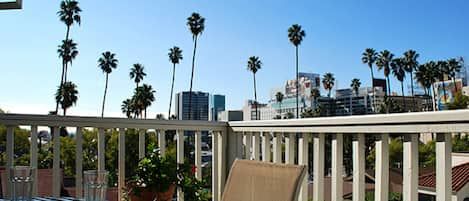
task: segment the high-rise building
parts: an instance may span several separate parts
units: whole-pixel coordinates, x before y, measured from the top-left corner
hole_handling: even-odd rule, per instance
[[[225,111],[225,96],[223,95],[215,94],[210,96],[210,104],[209,106],[210,110],[209,117],[209,121],[218,121],[218,116],[219,112],[224,111]]]
[[[191,119],[189,119],[189,100],[190,94],[187,90],[176,94],[176,98],[175,109],[178,120],[200,120],[209,121],[209,93],[203,92],[197,91],[199,92],[192,92],[192,104],[190,114],[191,112]]]

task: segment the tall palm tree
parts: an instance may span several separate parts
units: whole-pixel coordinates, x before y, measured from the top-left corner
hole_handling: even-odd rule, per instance
[[[152,87],[151,85],[143,84],[144,85],[140,87],[143,93],[143,101],[142,99],[144,110],[144,117],[146,120],[147,116],[147,109],[155,100],[155,99],[154,93],[156,92]]]
[[[415,103],[414,90],[413,83],[414,81],[413,76],[413,72],[417,67],[419,65],[417,60],[419,56],[419,54],[414,50],[409,50],[404,53],[403,61],[404,61],[405,70],[410,74],[411,89],[413,108],[415,108]]]
[[[328,96],[330,99],[331,95],[331,91],[335,83],[335,79],[333,74],[329,72],[325,74],[324,74],[323,78],[322,83],[324,87],[324,89],[328,91]]]
[[[284,94],[282,92],[278,92],[274,95],[276,96],[276,100],[279,104],[279,111],[281,112],[279,112],[281,116],[282,111],[280,110],[282,109],[281,106],[283,105],[281,105],[283,101],[284,97]]]
[[[80,25],[81,23],[81,19],[80,12],[82,11],[80,7],[78,5],[78,1],[74,0],[63,0],[60,5],[60,10],[56,13],[59,17],[60,21],[62,21],[67,27],[66,36],[66,40],[68,40],[69,36],[70,29],[73,24],[76,23]]]
[[[445,87],[445,75],[448,75],[450,70],[448,65],[447,61],[438,61],[437,64],[436,64],[439,70],[438,74],[439,80],[442,84],[443,91],[444,97],[444,99],[445,103],[447,99],[447,95]]]
[[[61,106],[64,112],[64,116],[66,116],[66,113],[67,109],[73,105],[75,105],[78,99],[78,92],[77,87],[74,83],[70,82],[66,82],[59,86],[59,87],[55,95],[56,100]]]
[[[357,97],[358,96],[358,92],[361,85],[360,79],[356,78],[355,78],[351,80],[351,85],[349,86],[353,89],[353,93],[354,91]]]
[[[403,97],[405,96],[404,91],[404,86],[403,82],[405,78],[405,67],[402,58],[395,58],[397,59],[393,59],[391,63],[391,69],[393,74],[398,81],[400,81],[401,85],[401,94]],[[405,101],[404,102],[405,104]]]
[[[80,7],[78,6],[78,2],[74,0],[63,0],[60,4],[60,10],[56,13],[59,17],[60,21],[62,21],[67,27],[66,36],[64,41],[68,41],[69,39],[70,28],[74,23],[81,24],[81,17],[79,14],[81,11]],[[63,59],[62,66],[62,68],[60,85],[61,85],[65,82],[64,77],[65,72],[66,74],[66,61],[65,63]],[[58,107],[59,103],[57,101],[56,106],[55,114],[56,112],[56,115],[58,111]]]
[[[182,51],[179,47],[175,46],[174,47],[169,49],[169,51],[168,56],[170,61],[173,65],[173,72],[171,88],[169,105],[168,118],[171,116],[171,108],[172,102],[173,92],[175,77],[175,72],[176,64],[179,64],[180,60],[184,59],[183,58]]]
[[[73,59],[77,56],[79,52],[77,49],[77,44],[73,42],[72,38],[67,40],[63,40],[61,45],[58,46],[57,53],[59,54],[59,58],[62,58],[63,65],[64,67],[64,71],[62,79],[63,79],[63,82],[67,82],[68,63],[72,64]]]
[[[132,100],[131,99],[127,99],[123,101],[121,106],[121,110],[125,115],[126,113],[127,118],[131,118],[134,113],[135,113],[134,108],[132,102]]]
[[[317,107],[317,99],[321,96],[320,91],[318,88],[312,88],[311,91],[311,96],[313,99],[315,107],[316,105]]]
[[[192,67],[190,84],[189,101],[189,120],[191,120],[191,116],[192,98],[192,90],[194,73],[195,59],[197,44],[197,40],[199,35],[204,31],[205,25],[205,18],[204,18],[199,14],[194,12],[191,16],[187,18],[187,25],[189,29],[192,34],[193,42],[194,40],[194,45],[192,61]]]
[[[104,115],[104,112],[105,102],[108,85],[108,76],[112,71],[114,69],[117,67],[118,61],[115,57],[115,54],[110,52],[111,51],[105,51],[107,52],[103,52],[101,58],[99,58],[98,63],[98,65],[103,72],[104,73],[106,74],[105,88],[104,93],[102,107],[102,112],[101,117],[105,116]]]
[[[142,64],[138,63],[135,64],[134,63],[129,74],[130,78],[133,79],[136,84],[136,88],[137,88],[139,84],[143,79],[146,75],[146,73],[144,71],[144,66]]]
[[[298,47],[301,43],[304,37],[305,37],[305,33],[304,30],[302,30],[301,26],[297,24],[293,24],[288,30],[288,37],[291,43],[295,46],[296,58],[296,117],[299,118],[299,82],[298,63]]]
[[[257,101],[256,82],[256,75],[257,71],[261,69],[262,65],[262,63],[258,56],[252,56],[250,57],[249,58],[247,64],[247,70],[251,71],[253,74],[253,84],[254,88],[255,108],[256,119],[257,121],[259,117],[258,114],[258,105]]]
[[[375,99],[374,84],[374,80],[373,65],[377,59],[377,54],[375,50],[371,48],[367,48],[362,54],[362,59],[361,57],[362,63],[367,64],[370,70],[371,78],[372,89],[373,101],[373,105],[375,105]]]
[[[385,78],[386,76],[387,85],[386,94],[389,95],[390,95],[391,92],[390,85],[389,75],[391,71],[390,68],[390,63],[391,63],[394,56],[391,52],[387,50],[382,50],[378,56],[376,63],[378,70],[382,70],[383,68],[384,74]]]
[[[61,81],[60,85],[67,81],[67,76],[68,62],[72,63],[72,60],[78,55],[77,44],[72,41],[74,40],[70,39],[62,40],[62,44],[58,46],[57,53],[59,54],[59,58],[62,58],[62,70]],[[56,113],[58,112],[58,108],[59,104],[60,103],[56,102]]]
[[[455,91],[458,92],[458,89],[456,83],[456,73],[459,73],[461,70],[462,66],[460,62],[455,58],[452,58],[447,61],[449,69],[448,75],[449,77],[453,82],[454,88],[455,86]]]

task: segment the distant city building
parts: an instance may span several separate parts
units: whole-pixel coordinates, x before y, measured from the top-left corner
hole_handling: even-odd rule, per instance
[[[200,120],[209,121],[209,93],[203,92],[197,91],[199,92],[192,92],[192,104],[190,113],[191,113],[191,120]],[[189,120],[189,92],[185,91],[176,94],[176,98],[175,109],[178,120]]]
[[[217,121],[219,112],[224,111],[225,111],[225,96],[223,95],[215,94],[210,96],[210,102],[209,109],[210,107],[209,117],[209,121]]]
[[[220,111],[218,114],[218,121],[226,121],[224,122],[233,121],[243,121],[243,111],[241,110],[230,110],[226,111]]]
[[[258,102],[257,107],[258,111],[257,118],[256,117],[256,108],[254,102],[256,101],[252,100],[247,100],[245,104],[242,109],[243,113],[243,119],[244,121],[255,120],[261,120],[261,108],[266,107],[267,107],[267,104],[263,104]]]

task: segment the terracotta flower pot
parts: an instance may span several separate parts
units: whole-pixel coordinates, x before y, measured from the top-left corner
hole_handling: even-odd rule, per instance
[[[176,186],[177,185],[173,184],[169,187],[168,191],[164,192],[157,192],[157,201],[171,201],[173,196],[175,192]]]

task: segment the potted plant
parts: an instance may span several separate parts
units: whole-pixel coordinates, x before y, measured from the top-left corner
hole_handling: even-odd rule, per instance
[[[177,164],[175,157],[175,155],[168,152],[164,155],[160,156],[158,147],[153,144],[149,144],[145,157],[140,160],[134,176],[128,184],[127,194],[131,201],[149,201],[153,200],[164,201],[170,201],[174,194],[177,186],[183,190],[186,199],[196,201],[204,201],[209,199],[208,193],[204,191],[205,182],[195,179],[192,166],[188,163],[181,164]]]

